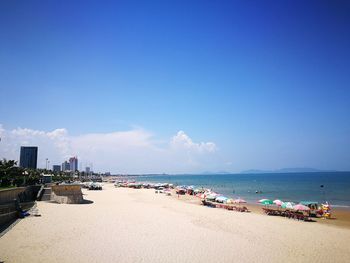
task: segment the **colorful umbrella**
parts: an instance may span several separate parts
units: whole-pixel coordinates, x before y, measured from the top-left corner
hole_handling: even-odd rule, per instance
[[[261,203],[268,200],[270,199],[261,199],[257,202]]]
[[[247,202],[243,199],[239,198],[237,199],[236,200],[235,198],[234,203],[240,204],[241,203],[245,203]]]
[[[203,199],[205,199],[206,195],[207,194],[202,193],[204,194],[199,194],[198,196]]]
[[[269,205],[273,204],[273,201],[268,199],[265,200],[261,202],[260,203],[264,205]]]
[[[228,198],[224,196],[219,196],[215,198],[216,203],[217,202],[224,203]]]
[[[295,204],[296,203],[290,202],[284,202],[281,206],[282,208],[289,209],[293,209],[293,208]]]
[[[211,200],[213,200],[214,201],[218,195],[216,194],[212,194],[214,193],[208,195],[207,194],[206,199]]]
[[[272,202],[278,206],[281,206],[283,203],[281,200],[277,199]]]
[[[309,211],[310,209],[310,208],[306,206],[301,204],[296,204],[298,205],[294,205],[293,208],[294,210],[303,211]]]
[[[233,204],[234,202],[234,200],[232,199],[227,199],[226,202],[228,204]]]

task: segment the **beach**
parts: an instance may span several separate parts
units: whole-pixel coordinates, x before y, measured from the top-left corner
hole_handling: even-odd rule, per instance
[[[0,261],[9,262],[180,262],[326,262],[350,262],[350,252],[348,245],[350,241],[350,228],[345,224],[338,225],[325,222],[305,222],[279,217],[266,216],[260,213],[258,208],[254,206],[252,213],[243,213],[199,206],[199,200],[184,197],[168,196],[157,194],[151,189],[116,188],[111,184],[105,184],[103,191],[93,191],[83,190],[84,198],[90,202],[77,205],[58,204],[47,202],[38,202],[37,207],[40,217],[31,216],[19,221],[0,238]]]

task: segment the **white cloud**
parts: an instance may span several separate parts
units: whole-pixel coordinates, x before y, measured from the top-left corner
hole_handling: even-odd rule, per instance
[[[171,142],[171,146],[176,149],[186,149],[191,151],[195,151],[201,153],[205,153],[212,152],[216,151],[216,146],[213,142],[208,142],[194,143],[190,137],[183,131],[179,131],[172,139]]]
[[[0,136],[2,139],[0,143],[0,158],[14,159],[18,161],[20,146],[26,146],[33,145],[39,147],[38,166],[45,167],[45,159],[47,158],[51,161],[50,165],[55,164],[59,164],[71,156],[78,156],[80,162],[86,165],[93,163],[95,171],[107,171],[123,173],[160,173],[165,172],[170,173],[203,171],[211,168],[213,154],[216,152],[217,148],[214,142],[205,142],[195,143],[185,132],[180,131],[165,143],[161,144],[156,139],[152,133],[139,128],[126,131],[118,131],[107,133],[96,133],[84,134],[77,136],[71,136],[66,129],[57,129],[49,132],[24,128],[19,128],[12,130],[6,130],[0,123]]]

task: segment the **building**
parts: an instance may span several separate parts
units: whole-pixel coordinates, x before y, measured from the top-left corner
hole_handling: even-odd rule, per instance
[[[90,167],[86,167],[85,169],[85,173],[88,174],[90,174]]]
[[[69,160],[70,168],[71,172],[72,170],[73,172],[78,171],[78,161],[77,157],[71,157]]]
[[[62,169],[63,173],[65,171],[70,171],[70,163],[66,161],[62,163]]]
[[[52,183],[52,175],[48,174],[44,174],[42,178],[43,179],[43,183],[46,184]]]
[[[28,146],[22,146],[20,149],[20,167],[25,168],[37,169],[37,161],[38,151],[38,147]]]
[[[60,172],[61,170],[61,166],[59,165],[53,165],[52,168],[53,172]]]

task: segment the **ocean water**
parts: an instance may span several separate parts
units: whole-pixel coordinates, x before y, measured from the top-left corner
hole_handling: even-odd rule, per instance
[[[350,207],[350,172],[316,172],[314,173],[273,173],[251,174],[217,174],[195,175],[150,175],[138,177],[137,180],[144,182],[162,182],[173,183],[177,185],[193,185],[197,187],[209,188],[228,197],[236,198],[240,197],[251,203],[255,203],[260,199],[264,198],[273,199],[280,199],[284,201],[291,201],[295,202],[304,201],[312,201],[323,202],[327,201],[334,206],[345,207]],[[256,191],[262,191],[262,193],[256,193]]]

